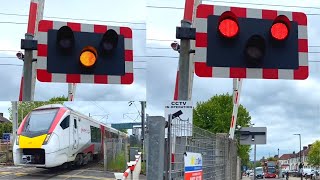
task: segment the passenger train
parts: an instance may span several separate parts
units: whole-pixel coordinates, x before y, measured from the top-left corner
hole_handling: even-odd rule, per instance
[[[103,152],[103,143],[104,137],[110,138],[127,137],[127,134],[126,134],[99,122],[87,116],[75,111],[68,107],[56,104],[52,104],[39,107],[31,111],[23,120],[17,131],[17,137],[14,143],[13,150],[14,165],[30,166],[48,168],[56,167],[62,165],[74,165],[78,166],[86,164]]]

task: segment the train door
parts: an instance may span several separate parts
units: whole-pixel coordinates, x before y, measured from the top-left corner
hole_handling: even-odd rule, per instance
[[[72,135],[73,133],[72,137],[73,137],[72,143],[73,141],[72,147],[74,148],[72,148],[74,152],[77,151],[79,145],[79,141],[78,126],[78,118],[77,116],[73,116],[73,128],[72,133],[73,131]]]

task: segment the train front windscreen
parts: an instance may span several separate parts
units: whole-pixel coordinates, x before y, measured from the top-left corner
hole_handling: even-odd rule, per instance
[[[31,112],[29,116],[26,120],[22,133],[22,135],[33,136],[40,135],[38,134],[43,134],[48,132],[55,117],[58,111],[58,109],[46,109],[44,110],[35,110]]]

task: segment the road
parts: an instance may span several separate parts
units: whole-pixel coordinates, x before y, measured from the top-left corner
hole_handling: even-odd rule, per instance
[[[70,170],[62,169],[49,170],[45,169],[29,167],[4,166],[0,166],[0,179],[22,179],[26,180],[35,179],[42,179],[69,180],[82,180],[86,179],[101,180],[115,180],[115,177],[113,172],[105,172],[101,170],[89,168],[83,168]],[[141,179],[146,179],[145,176],[141,176]]]

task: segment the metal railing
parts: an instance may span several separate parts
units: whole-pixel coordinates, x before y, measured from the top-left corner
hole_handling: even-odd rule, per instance
[[[202,155],[202,166],[203,180],[235,180],[237,171],[237,147],[236,142],[228,138],[227,134],[215,134],[208,131],[195,126],[186,121],[177,118],[172,120],[172,124],[171,128],[170,135],[172,157],[166,157],[170,163],[169,158],[171,159],[171,172],[169,169],[170,178],[176,180],[184,179],[184,157],[186,152],[201,153]],[[170,151],[169,145],[167,145],[166,152]]]

